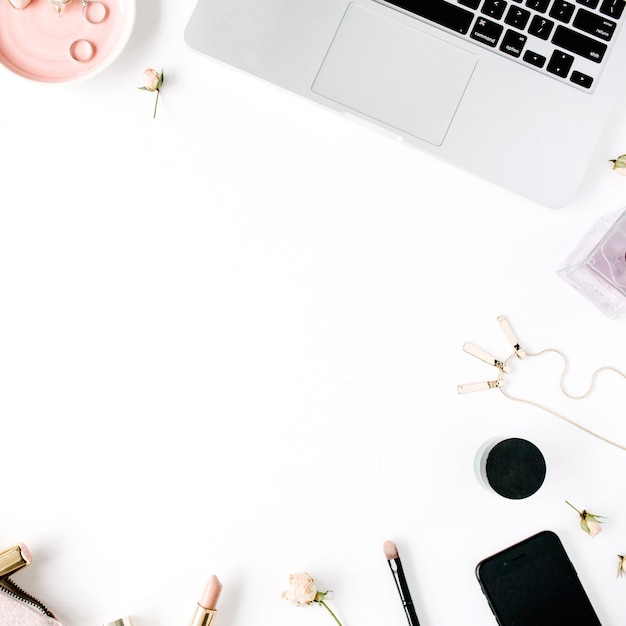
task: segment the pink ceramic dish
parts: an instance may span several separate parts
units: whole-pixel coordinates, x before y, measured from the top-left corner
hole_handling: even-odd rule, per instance
[[[119,56],[129,39],[134,24],[135,12],[135,0],[100,0],[106,11],[104,19],[96,24],[86,21],[81,0],[72,0],[62,9],[60,17],[54,5],[47,0],[33,0],[24,10],[15,10],[8,0],[0,0],[0,63],[13,72],[27,79],[44,82],[64,82],[77,80],[91,76],[105,69]],[[91,9],[100,7],[93,5]]]

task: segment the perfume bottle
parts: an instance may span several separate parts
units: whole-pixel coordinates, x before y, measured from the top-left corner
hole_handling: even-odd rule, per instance
[[[603,218],[594,225],[559,268],[558,273],[564,280],[574,287],[610,318],[614,319],[626,316],[626,209],[622,209],[617,213]]]

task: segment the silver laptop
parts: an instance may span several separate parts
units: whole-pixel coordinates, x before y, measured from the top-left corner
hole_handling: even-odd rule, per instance
[[[547,206],[560,207],[572,201],[583,178],[594,149],[626,82],[626,31],[619,33],[626,0],[199,0],[185,31],[185,40],[191,48],[349,116],[357,116],[393,134],[397,138]]]

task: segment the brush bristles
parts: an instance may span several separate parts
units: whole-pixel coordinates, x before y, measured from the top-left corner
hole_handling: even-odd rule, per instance
[[[398,552],[396,544],[392,540],[388,540],[384,543],[383,547],[385,555],[388,560],[397,559],[398,557]]]

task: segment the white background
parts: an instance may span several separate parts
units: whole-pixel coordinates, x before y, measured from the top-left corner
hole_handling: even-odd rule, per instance
[[[625,454],[543,412],[507,401],[497,390],[459,397],[457,384],[492,378],[495,370],[461,351],[469,340],[501,358],[512,352],[495,319],[505,313],[527,351],[557,346],[570,356],[569,389],[580,393],[601,364],[626,368],[624,321],[609,320],[556,275],[557,267],[597,219],[626,205],[626,180],[613,172],[607,160],[626,151],[626,125],[618,115],[599,147],[577,202],[560,211],[538,206],[301,99],[189,51],[182,36],[195,1],[138,0],[136,27],[123,55],[104,73],[77,84],[47,85],[25,81],[0,67],[1,204],[0,209],[0,404],[3,496],[0,508],[0,543],[26,542],[35,560],[14,579],[46,603],[70,626],[93,626],[129,614],[137,626],[187,625],[207,578],[214,572],[224,583],[217,624],[225,626],[332,624],[321,607],[297,609],[279,597],[291,572],[306,571],[333,594],[331,604],[344,626],[398,626],[407,623],[381,546],[387,538],[397,543],[423,626],[493,624],[473,571],[478,560],[546,527],[559,533],[605,626],[624,624],[626,581],[616,578],[617,555],[626,552]],[[626,445],[623,379],[606,374],[588,400],[574,403],[560,396],[558,358],[519,361],[513,388]],[[548,464],[547,481],[535,497],[510,502],[487,491],[474,477],[473,458],[484,441],[499,436],[525,436],[541,448]],[[603,533],[594,540],[583,533],[564,499],[606,517]],[[146,66],[165,70],[165,80],[156,120],[152,120],[153,95],[137,89]]]

